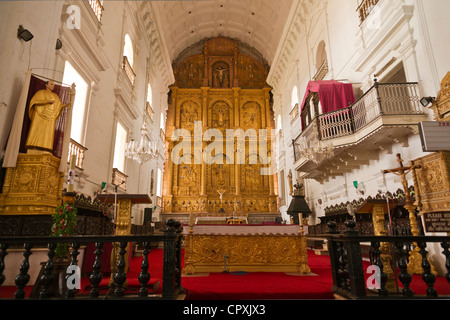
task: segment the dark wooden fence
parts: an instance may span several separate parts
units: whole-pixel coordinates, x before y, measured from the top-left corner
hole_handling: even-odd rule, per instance
[[[39,290],[30,298],[43,299],[84,299],[88,298],[95,299],[102,298],[99,294],[99,285],[103,278],[101,260],[104,243],[118,244],[118,256],[116,270],[112,275],[113,283],[110,298],[122,299],[126,298],[149,299],[176,299],[184,293],[181,284],[181,242],[182,236],[179,222],[168,220],[166,230],[161,235],[117,236],[80,236],[58,237],[39,236],[19,237],[0,237],[0,286],[5,282],[4,270],[9,267],[5,264],[5,257],[8,253],[9,248],[23,247],[23,260],[15,278],[16,289],[11,299],[25,299],[25,288],[30,279],[28,272],[30,267],[29,258],[32,248],[48,246],[48,260],[44,265],[38,280]],[[53,294],[51,288],[53,282],[58,280],[54,273],[56,265],[55,257],[57,245],[62,243],[69,244],[69,259],[66,263],[65,268],[69,266],[78,266],[79,247],[90,243],[95,243],[94,261],[89,279],[91,287],[89,296],[78,295],[75,289],[66,288],[63,295]],[[126,260],[127,249],[130,243],[138,243],[143,249],[143,260],[141,266],[141,271],[138,277],[141,287],[135,295],[126,295],[124,286],[127,280]],[[163,242],[162,290],[160,294],[149,294],[148,286],[150,279],[148,254],[152,244]]]
[[[450,286],[450,237],[440,236],[374,236],[360,235],[358,231],[354,230],[356,223],[350,219],[346,224],[347,230],[343,232],[336,231],[336,222],[329,222],[330,233],[321,235],[328,241],[328,247],[332,269],[333,285],[332,289],[335,294],[347,299],[368,299],[431,298],[450,298],[450,296],[440,295],[434,287],[436,280],[436,275],[432,272],[427,250],[427,243],[440,243],[445,260],[445,266],[447,270],[445,277]],[[408,271],[409,249],[417,246],[420,253],[422,270],[421,279],[427,286],[426,295],[416,295],[410,288],[413,277]],[[380,278],[379,289],[371,290],[367,289],[361,250],[361,243],[370,243],[370,264],[378,267],[380,271]],[[394,272],[399,289],[395,292],[390,292],[386,288],[387,278],[381,257],[381,243],[389,243],[393,265],[392,266],[398,272]]]

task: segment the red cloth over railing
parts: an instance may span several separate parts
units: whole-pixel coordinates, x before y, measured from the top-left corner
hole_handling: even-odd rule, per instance
[[[322,109],[322,113],[326,113],[342,109],[347,107],[355,102],[355,98],[352,84],[343,83],[333,80],[324,80],[320,81],[309,81],[301,106],[301,110],[302,112],[307,98],[310,92],[316,92],[319,94],[319,98],[321,105]]]

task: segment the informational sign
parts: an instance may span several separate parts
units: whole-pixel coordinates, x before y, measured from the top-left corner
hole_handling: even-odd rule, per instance
[[[450,233],[450,212],[442,212],[438,213],[424,213],[424,217],[425,231],[428,232],[445,232]]]
[[[425,152],[450,151],[450,121],[427,121],[419,123],[419,130],[423,148],[424,153]]]

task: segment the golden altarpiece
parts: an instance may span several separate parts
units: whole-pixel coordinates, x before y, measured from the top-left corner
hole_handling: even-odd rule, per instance
[[[235,271],[262,272],[273,271],[303,273],[310,273],[307,261],[306,239],[299,225],[274,225],[262,224],[261,216],[269,217],[272,222],[280,215],[277,201],[276,176],[273,168],[271,135],[274,123],[271,101],[271,88],[265,83],[268,73],[268,65],[259,53],[239,41],[223,37],[216,37],[201,42],[183,51],[173,65],[176,81],[170,89],[169,106],[167,118],[165,178],[163,192],[163,219],[171,217],[190,224],[184,226],[185,242],[185,260],[183,274],[192,274],[206,272]],[[249,134],[244,147],[234,138],[227,138],[227,132],[255,132],[259,150],[249,147],[256,137]],[[173,139],[180,130],[184,130],[183,138]],[[180,142],[192,148],[178,149]],[[210,139],[211,129],[214,137]]]
[[[265,82],[268,72],[268,65],[258,53],[238,41],[222,37],[206,40],[185,50],[173,64],[176,81],[170,89],[169,106],[167,117],[165,178],[163,192],[163,213],[189,214],[194,213],[196,217],[209,216],[234,216],[246,217],[250,213],[278,213],[275,174],[261,175],[261,168],[271,166],[258,158],[257,163],[248,160],[252,157],[248,141],[244,150],[238,148],[238,142],[234,142],[234,151],[227,150],[226,131],[242,129],[243,133],[252,128],[258,135],[260,129],[268,129],[267,156],[270,157],[271,145],[270,134],[274,124],[270,93],[271,89]],[[174,149],[180,141],[172,141],[172,135],[176,129],[186,129],[192,137],[192,153],[180,154],[172,154]],[[223,138],[212,138],[214,142],[223,141],[223,152],[212,153],[213,162],[206,163],[205,155],[212,142],[205,138],[205,134],[208,129],[219,130]],[[203,159],[194,153],[196,143],[200,143]],[[245,163],[236,159],[242,156],[245,151]],[[174,161],[174,156],[184,158],[181,162]]]

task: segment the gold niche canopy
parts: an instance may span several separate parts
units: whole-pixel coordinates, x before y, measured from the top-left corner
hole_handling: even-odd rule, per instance
[[[174,62],[175,83],[170,87],[166,134],[166,157],[163,196],[163,213],[193,213],[198,217],[204,215],[246,216],[250,213],[278,213],[276,189],[276,177],[272,168],[276,166],[271,159],[271,141],[274,122],[271,101],[271,87],[266,84],[269,67],[267,63],[256,50],[236,40],[223,37],[216,37],[205,40],[184,50]],[[237,136],[243,132],[247,142],[239,144]],[[257,149],[251,147],[252,142],[259,145]],[[229,132],[236,136],[226,139]],[[257,137],[249,135],[255,131]],[[265,144],[265,149],[260,147]]]

